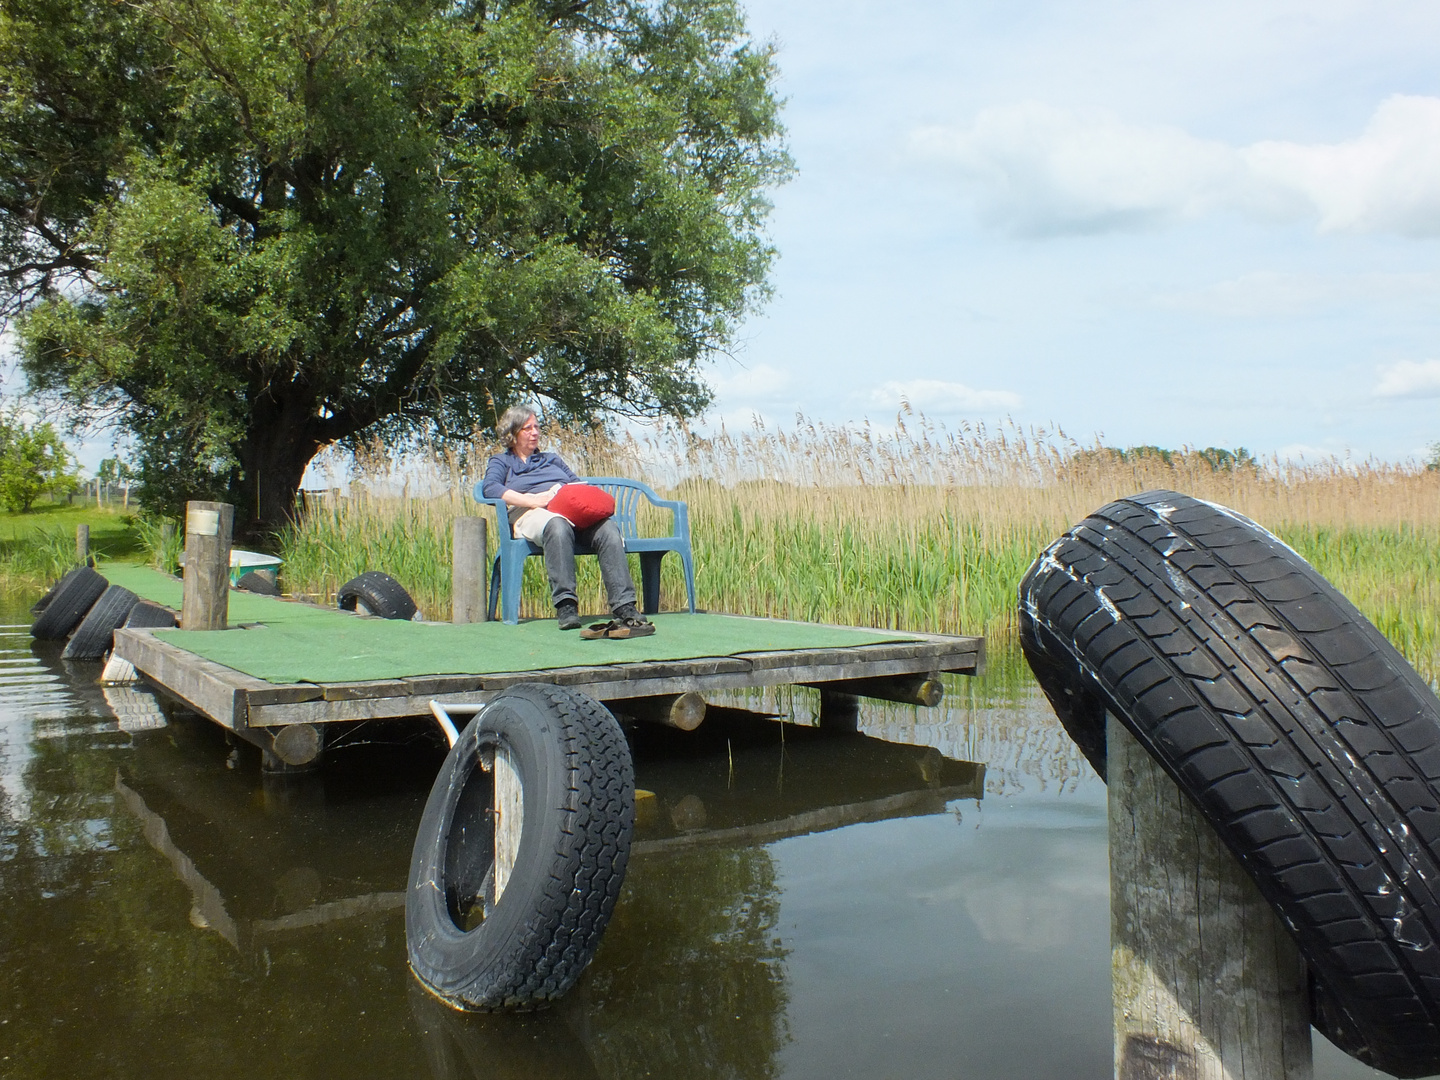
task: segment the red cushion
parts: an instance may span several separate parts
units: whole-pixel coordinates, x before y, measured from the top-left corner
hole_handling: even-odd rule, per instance
[[[595,525],[614,514],[616,507],[613,497],[601,488],[581,483],[563,485],[547,505],[547,509],[566,518],[577,528],[585,528]]]

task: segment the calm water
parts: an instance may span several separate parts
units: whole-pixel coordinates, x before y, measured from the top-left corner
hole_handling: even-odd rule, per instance
[[[0,597],[0,1077],[197,1077],[642,1078],[1105,1078],[1111,1075],[1105,791],[1027,682],[957,679],[943,708],[876,707],[861,714],[866,738],[825,738],[728,710],[715,712],[694,738],[649,728],[636,732],[637,785],[645,790],[627,885],[594,965],[562,1006],[530,1017],[462,1017],[415,990],[405,965],[402,896],[414,827],[444,749],[427,725],[353,730],[319,776],[281,786],[262,781],[256,751],[228,746],[220,730],[138,691],[101,691],[97,665],[67,665],[28,636],[30,597]],[[1316,1076],[1328,1080],[1378,1076],[1316,1039]],[[730,702],[808,720],[811,699],[800,692]]]

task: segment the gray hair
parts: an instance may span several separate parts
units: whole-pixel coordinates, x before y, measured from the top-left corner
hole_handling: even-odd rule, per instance
[[[520,429],[532,418],[537,416],[535,409],[525,405],[516,405],[507,409],[497,424],[497,433],[507,449],[513,449]]]

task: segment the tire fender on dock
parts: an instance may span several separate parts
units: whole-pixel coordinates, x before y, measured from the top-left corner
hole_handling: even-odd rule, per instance
[[[31,629],[32,636],[40,639],[58,640],[66,637],[81,621],[90,609],[106,590],[108,583],[104,577],[88,566],[81,566],[65,575],[41,600],[42,607]]]
[[[430,793],[415,840],[406,903],[406,939],[410,966],[422,985],[452,1007],[471,1010],[534,1009],[559,997],[573,985],[593,956],[610,917],[624,877],[634,819],[634,780],[629,750],[618,722],[602,704],[574,690],[544,684],[522,684],[506,689],[474,717],[453,746]]]
[[[1115,715],[1203,813],[1292,934],[1311,971],[1313,1022],[1348,1054],[1399,1077],[1440,1072],[1440,840],[1440,703],[1431,689],[1366,618],[1287,545],[1250,520],[1222,507],[1170,491],[1152,491],[1108,504],[1043,551],[1020,583],[1019,615],[1022,649],[1060,720],[1102,777],[1106,775],[1105,714]]]
[[[140,602],[138,596],[129,590],[117,585],[109,585],[89,609],[71,636],[62,654],[62,659],[75,660],[102,660],[112,647],[114,631],[125,624],[133,608]]]
[[[402,585],[392,577],[382,572],[371,570],[361,574],[342,585],[337,592],[337,604],[341,609],[371,614],[382,618],[406,620],[414,618],[419,608]]]

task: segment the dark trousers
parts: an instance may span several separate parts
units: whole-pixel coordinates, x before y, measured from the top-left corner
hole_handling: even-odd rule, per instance
[[[613,520],[608,518],[598,524],[585,529],[576,529],[567,519],[556,517],[545,526],[542,548],[554,604],[577,600],[575,554],[577,540],[596,552],[605,589],[612,613],[624,606],[635,604],[636,591],[625,554],[623,539]]]

